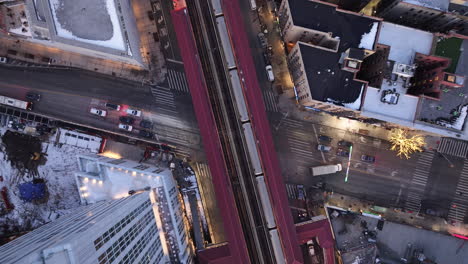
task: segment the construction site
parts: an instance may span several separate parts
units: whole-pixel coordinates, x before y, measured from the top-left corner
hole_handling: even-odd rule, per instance
[[[77,168],[75,156],[85,150],[72,146],[57,143],[56,131],[48,128],[44,134],[44,129],[37,129],[37,124],[22,122],[9,118],[10,122],[1,122],[8,125],[0,127],[0,228],[0,245],[5,243],[63,215],[70,209],[79,206],[79,199],[72,173]]]

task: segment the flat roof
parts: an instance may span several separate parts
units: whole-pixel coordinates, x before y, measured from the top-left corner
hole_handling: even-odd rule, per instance
[[[354,103],[360,96],[362,90],[366,83],[354,80],[354,73],[348,71],[342,70],[339,61],[342,53],[336,53],[322,49],[313,47],[303,43],[299,42],[298,43],[302,56],[303,62],[310,88],[311,95],[314,100],[323,101],[323,102],[332,101],[345,104],[350,103]]]
[[[377,115],[381,116],[384,121],[388,121],[392,122],[395,120],[392,118],[400,119],[411,122],[414,120],[416,112],[419,99],[418,97],[410,95],[400,94],[398,101],[396,105],[381,102],[382,92],[385,90],[372,87],[368,87],[366,91],[365,101],[362,108],[362,114],[366,116],[367,113],[372,113],[374,118]],[[385,117],[390,117],[386,119]]]
[[[323,32],[332,32],[332,37],[340,37],[340,42],[339,51],[341,52],[351,47],[358,48],[364,48],[372,50],[374,45],[377,31],[380,20],[343,10],[337,10],[335,5],[307,0],[288,0],[289,6],[294,25],[316,30]]]
[[[449,0],[405,0],[401,1],[403,2],[416,5],[425,7],[439,10],[443,11],[447,11],[449,6],[450,2]]]
[[[387,22],[383,22],[379,33],[378,43],[390,46],[389,60],[392,60],[401,63],[408,64],[412,64],[416,52],[429,55],[431,50],[433,39],[433,34],[428,32]]]

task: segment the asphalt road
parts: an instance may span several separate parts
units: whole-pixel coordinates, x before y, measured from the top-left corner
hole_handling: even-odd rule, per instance
[[[430,151],[415,154],[408,160],[398,158],[393,151],[389,150],[390,144],[386,141],[354,133],[338,128],[316,124],[312,122],[287,118],[281,114],[271,113],[270,116],[277,150],[280,160],[283,174],[286,182],[311,186],[321,182],[326,183],[327,189],[367,200],[382,206],[391,206],[424,213],[428,209],[435,210],[443,216],[447,216],[452,201],[457,194],[456,189],[464,168],[466,160],[448,157],[453,166],[443,157],[437,153]],[[310,167],[326,164],[336,164],[341,163],[344,171],[333,174],[313,177],[309,171]],[[353,147],[347,183],[345,181],[348,158],[336,155],[338,148],[337,143],[340,139],[353,142]],[[329,152],[322,152],[316,149],[319,143],[330,145],[333,149]],[[361,155],[365,154],[375,156],[375,163],[369,163],[361,161]],[[317,140],[320,134],[333,138],[332,143],[324,143]],[[465,199],[464,205],[468,206],[468,199]],[[467,213],[461,210],[460,214]]]
[[[27,92],[34,91],[42,94],[42,99],[34,105],[33,111],[63,120],[93,127],[105,130],[137,137],[138,129],[131,132],[123,132],[118,129],[118,116],[126,114],[122,111],[115,113],[109,110],[109,116],[104,119],[90,114],[89,111],[90,107],[102,108],[106,101],[122,105],[123,110],[130,107],[142,110],[142,118],[154,122],[153,131],[160,142],[176,146],[183,154],[187,154],[193,157],[203,157],[200,137],[194,113],[190,95],[178,93],[162,88],[158,88],[87,72],[71,70],[32,69],[2,67],[0,69],[0,94],[20,99],[24,99]]]

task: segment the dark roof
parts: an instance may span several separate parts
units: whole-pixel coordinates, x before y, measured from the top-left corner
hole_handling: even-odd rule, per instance
[[[341,54],[309,46],[299,42],[301,52],[304,66],[306,72],[312,98],[315,100],[326,102],[328,98],[344,103],[353,103],[359,96],[364,83],[360,82],[354,80],[354,73],[342,70],[339,61]]]
[[[333,37],[338,36],[340,39],[339,51],[341,52],[346,50],[351,47],[359,48],[358,47],[361,41],[361,37],[366,33],[370,32],[374,22],[380,22],[378,20],[345,11],[337,11],[335,6],[328,4],[321,3],[308,0],[289,0],[289,5],[292,18],[294,25],[316,30],[323,32],[333,32]]]
[[[349,58],[355,59],[358,60],[363,61],[365,55],[365,51],[363,49],[351,48],[350,47],[349,54]]]

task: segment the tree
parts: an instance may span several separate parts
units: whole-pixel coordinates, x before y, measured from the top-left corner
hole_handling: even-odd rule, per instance
[[[417,135],[409,136],[407,130],[399,129],[395,129],[392,133],[390,137],[390,141],[392,145],[390,150],[396,151],[398,156],[401,158],[404,157],[409,160],[411,154],[417,152],[421,152],[425,143],[424,139],[421,135]]]

